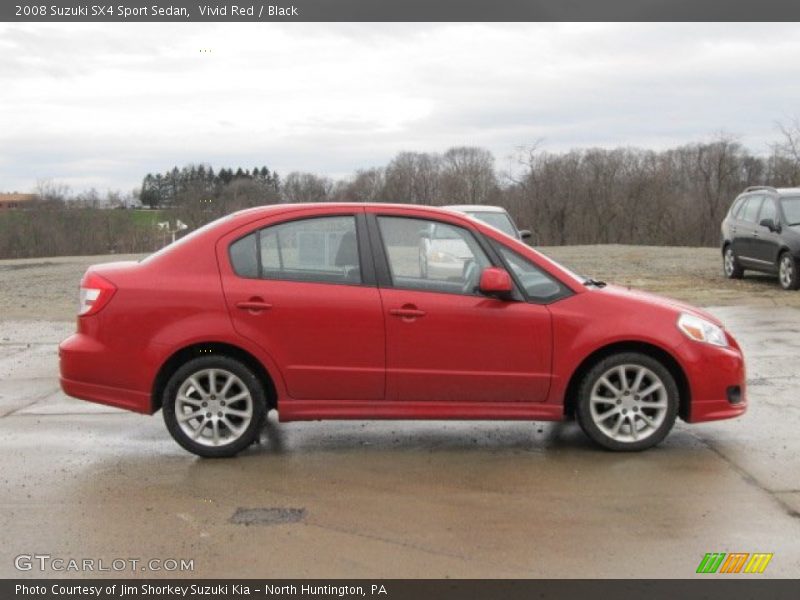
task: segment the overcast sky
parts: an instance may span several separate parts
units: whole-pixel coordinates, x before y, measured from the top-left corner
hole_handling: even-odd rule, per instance
[[[760,24],[132,24],[0,24],[0,191],[32,190],[37,180],[52,179],[78,190],[87,188],[131,190],[146,172],[201,162],[217,167],[266,165],[284,175],[292,170],[307,170],[339,177],[363,167],[383,165],[400,150],[443,151],[454,145],[479,145],[492,150],[501,169],[516,147],[544,139],[544,148],[556,151],[574,147],[631,145],[657,148],[709,139],[717,131],[732,133],[754,152],[764,152],[776,137],[775,122],[800,113],[800,25]]]

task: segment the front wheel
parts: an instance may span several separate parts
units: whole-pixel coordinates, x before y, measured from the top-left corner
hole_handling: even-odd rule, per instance
[[[797,290],[800,286],[800,278],[798,275],[798,270],[796,261],[790,252],[786,251],[779,257],[779,279],[781,287],[786,290]]]
[[[167,428],[175,440],[188,451],[203,457],[228,457],[233,456],[253,443],[258,437],[266,415],[264,392],[261,383],[249,368],[234,359],[224,356],[203,356],[189,361],[178,369],[167,382],[163,398],[163,415]]]
[[[580,384],[577,405],[577,420],[588,437],[604,448],[617,451],[640,451],[651,447],[661,442],[673,427],[678,412],[679,398],[678,388],[672,375],[658,360],[643,354],[631,352],[613,355],[600,361],[590,369]]]

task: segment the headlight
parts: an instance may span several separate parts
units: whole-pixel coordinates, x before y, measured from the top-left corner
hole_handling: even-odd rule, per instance
[[[728,347],[728,342],[727,337],[723,329],[711,322],[694,315],[687,313],[682,313],[679,318],[677,324],[679,329],[688,337],[699,342],[703,342],[722,347]]]

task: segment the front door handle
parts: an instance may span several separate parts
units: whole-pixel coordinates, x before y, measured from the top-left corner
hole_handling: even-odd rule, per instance
[[[400,308],[389,309],[389,315],[411,320],[417,318],[423,317],[426,315],[425,311],[419,309],[413,305],[405,305]]]
[[[236,307],[243,310],[247,310],[253,313],[257,313],[262,311],[272,309],[272,304],[266,302],[260,298],[252,298],[246,301],[241,301],[236,303]]]

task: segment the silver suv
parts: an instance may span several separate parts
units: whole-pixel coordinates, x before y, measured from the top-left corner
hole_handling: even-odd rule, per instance
[[[442,207],[447,209],[462,213],[486,223],[495,228],[519,240],[528,239],[532,237],[531,231],[526,229],[519,230],[507,211],[502,207],[487,205],[451,205]]]
[[[745,269],[777,274],[780,284],[784,289],[793,290],[800,288],[800,277],[798,273],[798,262],[800,258],[800,188],[777,188],[766,186],[754,186],[746,189],[733,203],[721,226],[723,263],[724,273],[729,278],[738,279],[743,276]]]

